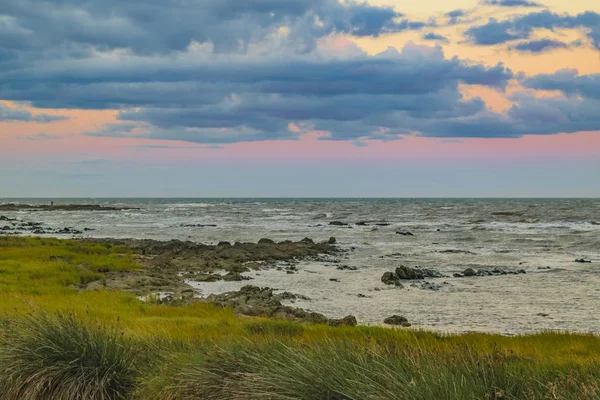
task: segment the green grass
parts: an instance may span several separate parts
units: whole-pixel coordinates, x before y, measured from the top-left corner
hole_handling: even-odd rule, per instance
[[[235,316],[232,311],[201,303],[179,306],[144,303],[131,294],[106,289],[82,291],[81,286],[93,281],[102,282],[108,272],[140,269],[131,250],[126,248],[67,240],[0,237],[0,400],[76,399],[81,400],[145,399],[166,400],[201,399],[313,399],[317,400],[368,399],[533,399],[600,399],[600,340],[597,336],[546,332],[536,335],[515,337],[481,334],[445,335],[430,332],[370,327],[332,327]]]

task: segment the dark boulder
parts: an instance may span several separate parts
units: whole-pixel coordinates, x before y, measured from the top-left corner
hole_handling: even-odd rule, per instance
[[[468,268],[464,270],[462,274],[466,277],[471,277],[476,275],[477,274],[475,270],[471,268]]]
[[[329,244],[331,245],[336,243],[336,238],[334,237],[330,237],[328,241],[328,245]]]
[[[267,238],[263,238],[258,241],[258,244],[274,244],[276,243],[272,240]]]
[[[579,258],[581,259],[576,259],[575,262],[580,263],[591,263],[591,261],[589,260],[585,260],[587,259]]]
[[[381,281],[387,285],[403,286],[402,285],[398,277],[394,272],[385,272],[381,278]]]
[[[346,223],[339,221],[332,221],[328,224],[334,226],[348,226],[348,223]]]
[[[333,326],[350,326],[352,327],[357,326],[357,320],[355,316],[350,315],[340,319],[330,319],[328,323],[328,325]]]
[[[408,231],[405,232],[397,231],[396,234],[406,236],[414,236],[414,234]]]
[[[384,318],[384,323],[388,325],[401,326],[406,327],[410,327],[411,325],[406,318],[401,316],[395,315],[392,316],[385,319]]]

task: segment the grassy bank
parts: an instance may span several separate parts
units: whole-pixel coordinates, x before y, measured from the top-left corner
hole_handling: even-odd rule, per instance
[[[104,289],[102,283],[108,274],[139,269],[134,250],[109,244],[52,239],[0,237],[0,399],[331,399],[600,399],[600,340],[596,336],[549,333],[520,337],[474,334],[449,336],[426,332],[366,327],[332,327],[237,316],[228,310],[201,303],[176,306],[141,302],[132,294]]]

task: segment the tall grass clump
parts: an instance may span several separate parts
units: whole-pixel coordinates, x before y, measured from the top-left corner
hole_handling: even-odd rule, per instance
[[[94,322],[83,322],[68,314],[54,314],[40,313],[12,321],[0,336],[0,398],[4,400],[43,400],[47,399],[66,400],[107,400],[126,399],[134,389],[139,372],[137,365],[141,353],[133,341],[124,338],[117,328],[106,327]]]
[[[325,339],[320,342],[307,343],[274,341],[257,344],[249,341],[188,355],[187,362],[170,367],[173,377],[160,395],[144,397],[163,400],[223,400],[364,400],[452,400],[512,400],[531,399],[596,400],[600,398],[600,372],[597,366],[558,366],[515,357],[503,351],[481,354],[471,348],[458,348],[451,352],[431,351],[417,347],[395,346],[384,346],[369,344],[357,347],[357,342]]]

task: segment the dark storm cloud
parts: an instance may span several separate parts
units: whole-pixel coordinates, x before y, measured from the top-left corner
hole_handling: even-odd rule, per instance
[[[600,74],[583,75],[579,75],[577,70],[562,70],[552,74],[542,74],[520,79],[522,85],[529,88],[539,90],[560,91],[569,96],[579,96],[590,99],[600,100]]]
[[[376,7],[360,1],[314,0],[118,0],[9,0],[0,2],[0,99],[27,103],[39,108],[119,109],[118,120],[85,134],[98,137],[177,140],[209,145],[250,141],[295,139],[315,130],[325,139],[365,144],[364,139],[393,140],[404,134],[437,137],[515,137],[527,134],[543,134],[598,128],[597,97],[578,98],[570,95],[584,89],[565,90],[565,99],[537,99],[524,96],[514,98],[515,106],[502,115],[489,110],[481,98],[464,97],[462,85],[481,85],[503,93],[515,75],[501,63],[491,66],[446,57],[440,48],[408,44],[400,52],[393,47],[377,55],[368,55],[349,41],[336,41],[340,36],[369,37],[436,26],[434,22],[414,22],[391,7]],[[590,39],[595,41],[596,13],[567,16],[546,12],[525,15],[506,21],[490,20],[486,25],[472,28],[467,34],[476,44],[493,44],[529,38],[534,28],[584,27]],[[0,120],[49,122],[63,118],[44,114],[32,114],[24,109],[0,106]],[[454,21],[468,13],[457,9],[446,16]],[[444,41],[445,37],[429,32],[424,39]],[[546,114],[552,123],[544,122]]]
[[[0,122],[26,122],[49,123],[53,122],[66,120],[67,118],[63,116],[59,116],[44,114],[39,114],[35,115],[23,108],[15,107],[10,107],[0,104]]]
[[[548,50],[564,48],[568,48],[569,47],[566,43],[559,41],[548,39],[540,39],[542,40],[537,40],[522,42],[514,46],[517,51],[529,53],[540,53],[544,52]]]
[[[235,51],[245,48],[249,43],[262,40],[283,26],[289,27],[293,37],[305,40],[307,45],[314,45],[314,37],[322,37],[334,32],[362,36],[377,36],[409,29],[420,29],[424,24],[403,19],[402,14],[389,7],[379,7],[356,1],[339,2],[335,0],[174,0],[167,1],[161,0],[5,0],[0,5],[0,15],[5,15],[0,26],[0,42],[3,49],[42,49],[53,48],[62,51],[83,52],[89,47],[100,50],[127,49],[139,54],[150,54],[184,50],[193,42],[212,43],[217,51]]]
[[[494,45],[503,43],[518,39],[529,39],[535,29],[542,28],[552,30],[560,28],[567,29],[580,29],[588,36],[595,48],[600,50],[600,14],[592,11],[588,11],[577,15],[556,14],[549,11],[544,11],[519,16],[501,22],[491,17],[486,24],[470,28],[465,33],[468,38],[475,44],[480,45]]]

